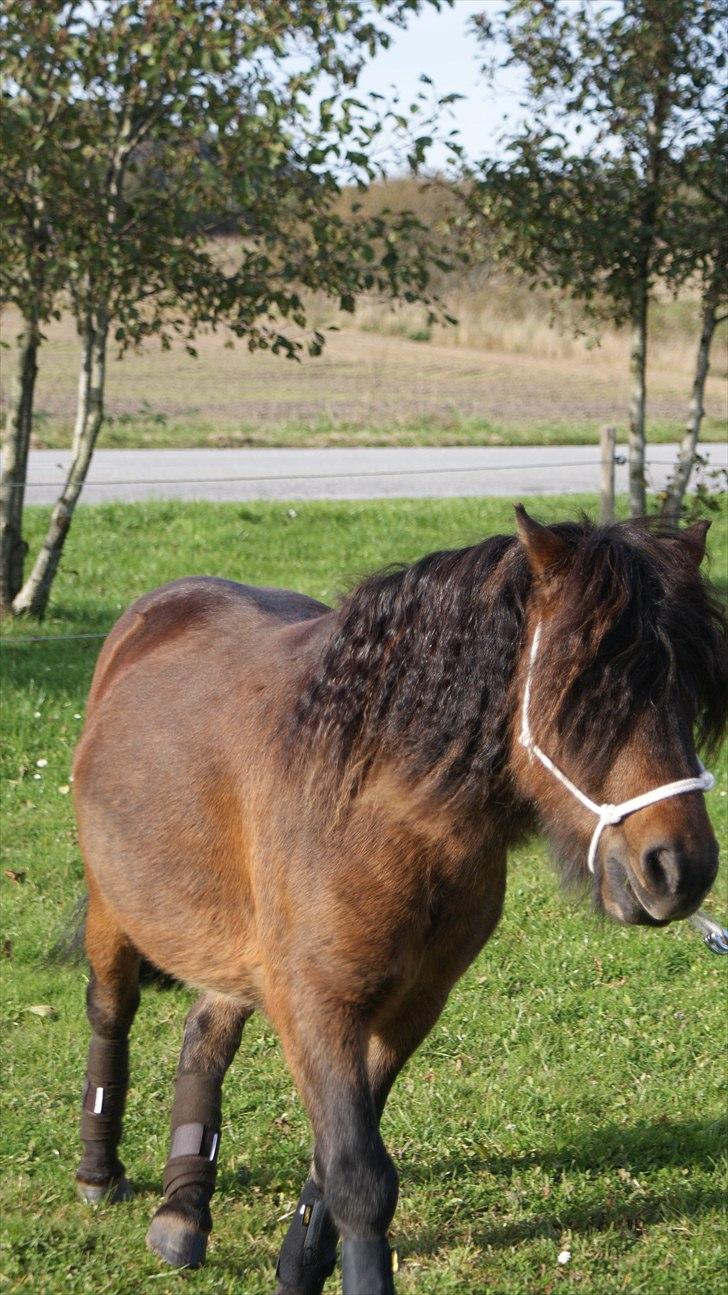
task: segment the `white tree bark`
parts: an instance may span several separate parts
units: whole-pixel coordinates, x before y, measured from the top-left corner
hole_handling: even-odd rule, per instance
[[[109,326],[109,297],[102,305],[86,306],[82,327],[82,356],[79,377],[76,415],[73,434],[71,463],[62,492],[54,507],[46,536],[28,577],[12,600],[12,614],[43,617],[75,508],[83,487],[103,419],[103,407],[106,371],[106,355]],[[109,201],[107,219],[109,230],[113,231],[118,219],[125,173],[133,148],[152,119],[153,113],[134,132],[128,105],[123,109],[116,148],[110,164],[106,182]],[[84,283],[84,298],[90,292],[91,282],[87,274]]]
[[[0,479],[0,614],[11,614],[13,600],[22,586],[25,554],[28,548],[22,536],[22,524],[28,453],[30,444],[35,383],[37,374],[37,355],[40,344],[40,331],[37,317],[27,318],[18,342],[17,363],[12,385],[8,417],[3,436],[3,467]]]
[[[664,62],[664,50],[662,66],[656,67],[657,80],[654,104],[646,135],[648,149],[645,167],[645,182],[639,234],[635,307],[632,318],[632,336],[630,356],[631,389],[629,415],[629,493],[630,513],[632,517],[643,516],[647,509],[645,458],[646,426],[646,375],[649,311],[660,210],[663,204],[663,184],[665,157],[665,130],[671,112],[673,92],[670,87],[670,64]]]
[[[631,516],[642,516],[646,511],[645,455],[646,373],[648,309],[648,295],[646,285],[633,318],[630,358],[631,389],[629,412],[629,499]]]
[[[82,362],[79,381],[78,402],[71,463],[63,490],[54,507],[46,536],[30,574],[11,605],[14,615],[28,614],[41,618],[45,612],[52,583],[60,561],[68,529],[86,477],[102,421],[108,327],[108,319],[104,309],[87,316],[82,339]]]
[[[616,428],[612,426],[606,426],[601,429],[600,437],[601,443],[600,507],[600,523],[604,525],[613,523],[615,519],[615,466]]]
[[[663,520],[673,527],[677,527],[685,495],[696,458],[704,409],[704,394],[710,359],[710,349],[716,326],[719,295],[717,282],[710,286],[703,300],[701,327],[688,419],[681,443],[675,468],[667,488],[661,512]]]

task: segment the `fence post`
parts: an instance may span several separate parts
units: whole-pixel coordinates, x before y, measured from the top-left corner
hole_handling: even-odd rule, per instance
[[[615,464],[616,430],[615,426],[604,426],[601,430],[600,520],[601,524],[613,523],[615,516],[614,506],[615,492]]]

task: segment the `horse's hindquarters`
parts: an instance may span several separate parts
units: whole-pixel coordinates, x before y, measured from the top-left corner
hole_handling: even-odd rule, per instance
[[[97,670],[87,724],[76,756],[74,786],[82,851],[90,878],[134,944],[159,967],[185,981],[255,1001],[260,998],[260,973],[249,865],[256,833],[256,805],[271,776],[270,737],[285,690],[287,663],[277,644],[276,623],[247,604],[209,622],[192,617],[189,630],[174,628],[167,608],[161,639],[148,635],[143,651],[135,648],[133,628],[107,655],[108,671]]]

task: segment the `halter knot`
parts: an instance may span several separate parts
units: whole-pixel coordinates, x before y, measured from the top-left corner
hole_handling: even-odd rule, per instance
[[[598,804],[571,781],[568,777],[535,742],[530,727],[529,714],[532,680],[541,634],[541,623],[537,622],[532,641],[528,670],[524,688],[519,741],[528,752],[531,759],[535,756],[551,775],[577,800],[598,819],[588,848],[587,863],[589,870],[594,873],[598,846],[604,827],[615,825],[631,814],[667,798],[693,791],[705,792],[715,785],[714,776],[698,761],[701,773],[696,777],[689,777],[668,783],[617,804]]]

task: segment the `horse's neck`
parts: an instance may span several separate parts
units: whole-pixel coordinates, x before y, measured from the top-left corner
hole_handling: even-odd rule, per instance
[[[438,793],[428,781],[412,778],[402,767],[390,762],[377,769],[362,791],[360,798],[362,812],[379,823],[384,834],[397,833],[413,852],[419,849],[423,858],[431,851],[444,871],[453,876],[460,869],[471,870],[480,858],[490,854],[496,842],[498,851],[504,850],[528,834],[533,828],[532,817],[527,806],[513,801],[510,805],[502,794],[470,802],[462,797],[448,798]]]

